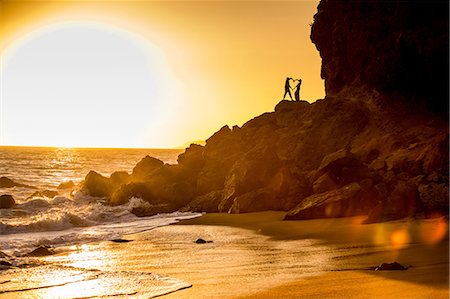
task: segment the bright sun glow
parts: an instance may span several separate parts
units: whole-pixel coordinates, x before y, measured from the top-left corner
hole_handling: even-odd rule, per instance
[[[91,147],[146,147],[161,148],[176,147],[192,141],[205,140],[224,125],[242,125],[250,119],[265,112],[270,112],[282,98],[285,78],[289,76],[303,79],[301,99],[311,102],[324,97],[324,84],[320,76],[321,57],[310,39],[310,25],[319,0],[285,2],[282,6],[277,2],[203,1],[197,2],[175,1],[67,1],[1,1],[0,36],[0,51],[3,61],[2,69],[3,83],[0,130],[3,134],[0,145]]]
[[[3,56],[2,89],[2,144],[55,146],[124,147],[152,147],[152,140],[159,140],[153,146],[170,143],[161,133],[163,127],[171,120],[176,118],[174,107],[181,98],[181,84],[171,72],[164,54],[159,48],[127,32],[93,23],[81,23],[69,22],[36,30],[8,48]]]

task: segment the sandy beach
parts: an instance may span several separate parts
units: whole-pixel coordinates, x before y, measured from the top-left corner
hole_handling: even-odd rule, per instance
[[[376,224],[361,224],[362,218],[325,219],[305,221],[282,221],[284,212],[264,212],[259,213],[233,215],[225,214],[208,214],[196,219],[182,221],[177,224],[127,236],[133,242],[125,243],[102,242],[66,248],[60,254],[42,259],[53,264],[106,271],[130,271],[149,272],[187,282],[192,286],[165,296],[165,298],[449,298],[449,282],[448,227],[445,219],[423,220],[405,220]],[[374,271],[373,267],[385,262],[394,261],[409,267],[407,271]],[[213,242],[203,244],[195,244],[197,237]]]

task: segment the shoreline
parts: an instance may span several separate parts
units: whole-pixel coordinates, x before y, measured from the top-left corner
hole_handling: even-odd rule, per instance
[[[59,267],[74,267],[78,269],[96,269],[104,273],[118,272],[162,276],[188,287],[166,294],[163,298],[294,298],[298,297],[305,298],[449,298],[449,254],[448,225],[445,219],[423,220],[404,220],[373,224],[361,224],[362,217],[308,220],[302,221],[282,221],[285,212],[261,212],[245,214],[205,214],[197,218],[182,221],[178,223],[124,236],[124,238],[133,241],[126,243],[103,241],[68,247],[53,256],[39,258],[45,263]],[[394,260],[410,268],[405,271],[374,271],[370,268]],[[199,238],[213,242],[204,244],[194,243]]]
[[[232,298],[291,298],[295,297],[312,298],[348,297],[365,298],[391,297],[400,298],[424,297],[433,298],[449,298],[449,283],[448,224],[446,219],[418,220],[407,219],[373,224],[361,224],[365,217],[358,217],[308,220],[302,221],[282,221],[284,213],[276,212],[263,212],[247,214],[206,214],[198,218],[182,221],[172,226],[186,226],[233,227],[246,229],[255,234],[266,237],[269,243],[287,242],[294,246],[301,245],[302,240],[317,240],[319,242],[308,246],[328,246],[332,252],[324,251],[325,255],[329,255],[325,267],[317,262],[318,273],[309,268],[306,274],[291,278],[289,282],[278,282],[276,286],[268,286],[255,293],[229,296]],[[373,271],[372,268],[382,263],[395,261],[410,267],[407,271]],[[193,285],[192,291],[185,290],[177,294],[186,296],[167,298],[195,298],[195,281],[190,281]],[[294,268],[293,271],[300,271],[305,269]]]

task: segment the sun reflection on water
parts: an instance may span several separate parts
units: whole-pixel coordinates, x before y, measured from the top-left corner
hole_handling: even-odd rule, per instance
[[[64,256],[62,258],[67,266],[78,268],[95,269],[103,269],[106,267],[114,267],[113,263],[115,259],[112,256],[111,252],[107,250],[98,250],[97,246],[86,244],[80,245],[74,245],[69,248],[73,250],[71,252]]]

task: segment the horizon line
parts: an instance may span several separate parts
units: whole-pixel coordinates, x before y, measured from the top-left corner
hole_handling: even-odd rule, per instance
[[[0,148],[32,148],[45,148],[66,149],[139,149],[146,150],[144,149],[159,150],[182,150],[186,148],[178,147],[166,148],[138,147],[110,147],[96,146],[92,147],[74,146],[56,146],[36,145],[0,145]]]

